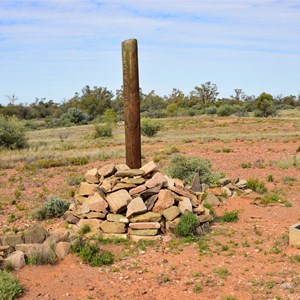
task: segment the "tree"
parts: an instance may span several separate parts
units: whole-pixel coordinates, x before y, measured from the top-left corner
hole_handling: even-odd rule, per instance
[[[234,95],[229,96],[231,97],[231,99],[238,101],[242,101],[244,100],[246,96],[245,93],[241,90],[243,89],[234,89]]]
[[[194,90],[191,93],[191,97],[190,97],[194,105],[198,103],[199,103],[205,106],[214,103],[217,99],[218,93],[216,84],[214,84],[209,81],[199,86],[195,86]]]
[[[255,113],[256,116],[267,117],[276,114],[276,110],[274,105],[273,104],[273,96],[270,94],[266,93],[262,93],[256,100],[255,102],[256,108],[257,109]]]
[[[151,111],[164,109],[166,106],[166,104],[162,97],[158,96],[153,89],[150,93],[144,95],[143,99],[141,99],[141,112],[146,111]]]
[[[188,99],[181,90],[174,88],[173,89],[170,95],[167,97],[165,99],[168,104],[175,104],[179,107],[188,107],[189,103],[188,104]]]

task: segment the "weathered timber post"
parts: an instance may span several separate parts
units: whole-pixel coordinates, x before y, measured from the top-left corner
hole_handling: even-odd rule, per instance
[[[131,169],[141,168],[141,142],[140,119],[140,110],[139,87],[138,60],[138,54],[137,39],[130,39],[122,42],[122,51],[123,73],[123,86],[124,106],[125,128],[126,159],[126,163]]]

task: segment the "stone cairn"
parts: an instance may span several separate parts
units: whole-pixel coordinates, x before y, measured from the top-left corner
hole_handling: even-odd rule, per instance
[[[109,164],[99,169],[95,168],[87,171],[84,177],[86,181],[81,182],[78,192],[75,196],[75,203],[71,204],[69,209],[62,217],[70,224],[68,229],[62,228],[46,230],[40,222],[23,232],[3,234],[0,238],[0,268],[8,262],[17,270],[25,266],[25,256],[29,259],[37,255],[43,255],[56,259],[62,259],[69,253],[71,245],[81,238],[84,227],[88,226],[90,231],[82,236],[88,238],[98,236],[105,238],[128,238],[133,241],[146,240],[162,240],[164,236],[174,233],[181,215],[187,211],[192,212],[197,216],[198,224],[195,230],[195,234],[203,234],[209,230],[209,224],[214,219],[204,204],[220,206],[228,197],[233,197],[238,194],[249,195],[253,200],[260,196],[247,188],[246,180],[240,179],[232,180],[228,178],[220,179],[220,187],[212,188],[205,184],[200,183],[199,174],[195,174],[191,187],[186,187],[181,180],[171,178],[159,172],[155,163],[151,161],[139,169],[131,169],[123,164]]]
[[[77,204],[71,205],[69,210],[64,214],[64,218],[68,223],[73,224],[72,229],[76,232],[80,232],[84,226],[88,226],[91,230],[87,235],[88,237],[100,235],[104,238],[128,238],[134,241],[145,240],[161,240],[163,236],[174,232],[181,215],[187,211],[197,214],[198,224],[195,234],[201,234],[209,229],[209,224],[213,219],[209,209],[205,208],[203,204],[218,205],[226,198],[236,194],[237,190],[246,188],[246,181],[237,179],[236,184],[232,184],[230,179],[226,178],[220,181],[221,188],[210,188],[205,184],[201,184],[199,176],[196,172],[191,187],[186,187],[181,180],[170,178],[159,171],[155,163],[151,161],[139,169],[131,169],[125,164],[109,164],[99,169],[95,168],[87,171],[85,175],[85,181],[81,182],[78,193],[75,197]]]

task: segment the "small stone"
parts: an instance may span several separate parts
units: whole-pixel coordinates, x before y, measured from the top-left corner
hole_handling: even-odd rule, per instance
[[[224,186],[230,183],[231,183],[231,179],[229,178],[221,178],[219,181],[222,186]]]
[[[132,195],[136,195],[141,193],[146,190],[146,186],[145,185],[142,185],[138,186],[129,190],[129,194]]]
[[[170,190],[166,189],[162,190],[161,189],[158,195],[158,199],[155,204],[152,210],[152,211],[157,213],[161,213],[167,208],[173,205],[175,201],[175,196]]]
[[[112,212],[117,213],[118,213],[126,209],[127,205],[132,199],[129,193],[125,190],[119,190],[108,195],[106,199],[110,208]]]
[[[122,182],[120,182],[116,184],[112,189],[112,191],[115,191],[119,190],[124,189],[128,190],[136,187],[136,185],[134,184]]]
[[[201,186],[200,177],[198,172],[197,171],[194,175],[193,180],[192,178],[191,189],[195,192],[201,192]]]
[[[89,226],[91,230],[92,231],[96,229],[99,229],[102,222],[101,220],[95,219],[82,219],[78,222],[77,226],[81,229],[85,226]]]
[[[213,216],[211,214],[207,215],[203,214],[205,215],[200,215],[197,217],[199,222],[202,223],[209,222],[213,221]]]
[[[153,171],[157,169],[157,165],[152,161],[150,161],[140,168],[142,170],[143,170],[145,175],[146,175],[153,172]]]
[[[131,218],[130,217],[130,222],[159,222],[161,219],[161,215],[157,213],[152,212],[149,212],[135,216]]]
[[[113,222],[105,221],[100,226],[103,231],[103,232],[108,233],[125,233],[126,228],[124,223],[117,222]]]
[[[153,236],[157,235],[158,231],[158,229],[139,229],[141,230],[133,229],[129,228],[128,231],[129,234],[132,235],[136,235],[149,236]]]
[[[150,189],[158,185],[162,186],[168,183],[164,175],[159,172],[156,172],[152,178],[146,181],[145,186]]]
[[[25,266],[26,264],[25,260],[25,256],[23,252],[21,251],[15,251],[7,257],[5,261],[8,262],[10,262],[13,266],[15,270],[19,270]]]
[[[82,215],[83,218],[92,219],[104,219],[106,215],[106,213],[96,212],[90,212]]]
[[[31,228],[24,232],[24,240],[26,244],[41,243],[43,243],[46,238],[48,234],[46,229],[41,224],[37,223]]]
[[[137,177],[135,178],[124,178],[120,181],[128,184],[130,184],[139,185],[144,184],[146,180],[142,177]]]
[[[158,196],[159,195],[155,194],[153,195],[146,200],[145,203],[146,206],[148,211],[151,211],[155,204],[158,198]]]
[[[67,255],[68,255],[70,251],[70,246],[72,245],[68,242],[60,242],[56,244],[55,250],[55,254],[56,254],[58,258],[62,259]]]
[[[97,184],[91,184],[87,182],[81,182],[79,188],[79,192],[78,192],[80,196],[86,196],[93,195],[95,192],[98,186]]]
[[[161,189],[161,185],[158,185],[152,188],[148,189],[147,189],[144,191],[140,193],[141,197],[144,199],[145,199],[155,194],[158,194],[159,193]]]
[[[130,168],[125,164],[117,164],[115,167],[116,170],[119,171],[129,170]]]
[[[181,197],[181,202],[180,200],[178,206],[182,214],[186,211],[188,211],[192,212],[193,208],[192,209],[192,204],[189,198],[185,197]]]
[[[177,216],[181,214],[181,213],[180,209],[176,206],[172,206],[168,208],[163,211],[163,216],[167,219],[165,220],[170,221],[174,220]]]
[[[194,212],[197,214],[201,214],[205,212],[205,209],[203,205],[201,203],[200,205],[193,209],[193,213]]]
[[[80,209],[82,213],[87,213],[90,211],[107,213],[108,204],[100,195],[99,193],[94,193],[92,197],[91,195],[83,204]]]
[[[114,233],[103,233],[102,236],[103,239],[116,239],[114,238],[121,239],[126,239],[127,241],[128,237],[127,233],[122,234]]]
[[[99,175],[104,177],[108,177],[114,174],[115,170],[116,172],[115,165],[113,164],[108,164],[110,165],[105,165],[105,166],[99,169],[98,170]]]
[[[236,186],[237,187],[241,189],[248,187],[247,186],[247,180],[243,179],[239,179],[237,183],[235,184]]]
[[[127,209],[126,217],[129,218],[134,215],[139,213],[143,213],[147,211],[147,208],[145,204],[142,199],[143,198],[138,197],[134,199],[128,204]]]
[[[222,195],[224,195],[224,194],[228,197],[230,197],[232,194],[231,190],[226,186],[224,186],[220,189],[222,190]]]
[[[6,234],[1,237],[0,236],[2,245],[8,245],[12,247],[14,247],[18,244],[20,244],[24,243],[23,233],[19,233],[17,234]]]
[[[96,168],[88,170],[85,174],[84,177],[88,183],[94,184],[95,183],[99,183],[99,176],[97,168]]]
[[[137,223],[130,223],[129,226],[130,228],[135,229],[159,229],[161,226],[159,222],[141,222]]]
[[[107,220],[113,222],[118,222],[126,224],[130,223],[129,222],[128,217],[127,219],[124,215],[118,214],[108,214],[107,216]]]
[[[204,201],[203,202],[204,204],[208,204],[211,205],[216,206],[220,205],[221,202],[219,200],[213,193],[208,192],[206,197]]]
[[[143,176],[145,172],[143,171],[145,170],[137,169],[128,169],[130,170],[117,171],[115,174],[116,177],[128,177]]]

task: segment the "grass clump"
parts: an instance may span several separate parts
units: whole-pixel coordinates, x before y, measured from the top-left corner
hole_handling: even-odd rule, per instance
[[[181,214],[180,220],[176,227],[175,231],[175,235],[178,237],[184,237],[191,236],[193,235],[193,231],[195,227],[197,224],[197,218],[195,214],[191,212],[187,212],[182,215]]]
[[[39,250],[31,252],[30,255],[27,256],[26,259],[27,264],[32,265],[44,265],[48,264],[52,265],[56,264],[58,260],[55,254],[52,250],[46,250]]]
[[[80,243],[81,242],[71,246],[71,251],[76,254],[86,263],[93,267],[107,265],[111,265],[114,261],[113,255],[112,253],[108,251],[100,252],[99,246],[96,244],[91,244],[90,242]]]
[[[216,268],[212,271],[216,274],[221,278],[226,278],[230,273],[228,269],[224,267],[218,267],[220,268]]]
[[[68,209],[70,205],[70,203],[62,199],[58,198],[50,198],[45,204],[36,210],[32,213],[33,218],[35,218],[39,220],[43,220],[43,219],[59,217],[63,215]]]
[[[0,148],[7,149],[12,149],[10,150],[26,148],[28,146],[26,137],[25,132],[25,128],[23,124],[17,118],[13,117],[9,118],[5,118],[4,116],[0,115]]]
[[[0,271],[0,300],[11,300],[15,299],[23,293],[23,289],[21,285],[19,283],[17,278],[16,278],[11,274],[5,271]]]
[[[264,182],[259,180],[258,178],[249,178],[251,179],[247,180],[247,187],[252,190],[260,194],[266,193],[267,191],[267,189]]]
[[[237,222],[239,218],[238,217],[238,211],[236,210],[232,211],[225,211],[221,217],[220,218],[221,221],[224,222]]]
[[[80,234],[84,235],[85,234],[91,232],[91,228],[88,224],[84,224],[81,229],[80,232]]]
[[[151,137],[155,136],[158,132],[159,131],[161,130],[162,126],[158,121],[147,118],[143,118],[141,121],[141,134],[144,136]]]
[[[194,157],[185,158],[180,155],[175,155],[177,156],[172,157],[167,171],[170,176],[174,178],[178,178],[182,180],[187,184],[191,183],[193,177],[195,173],[199,173],[200,179],[202,183],[205,183],[211,186],[216,186],[221,178],[221,175],[213,171],[211,163],[208,159],[205,159]]]

